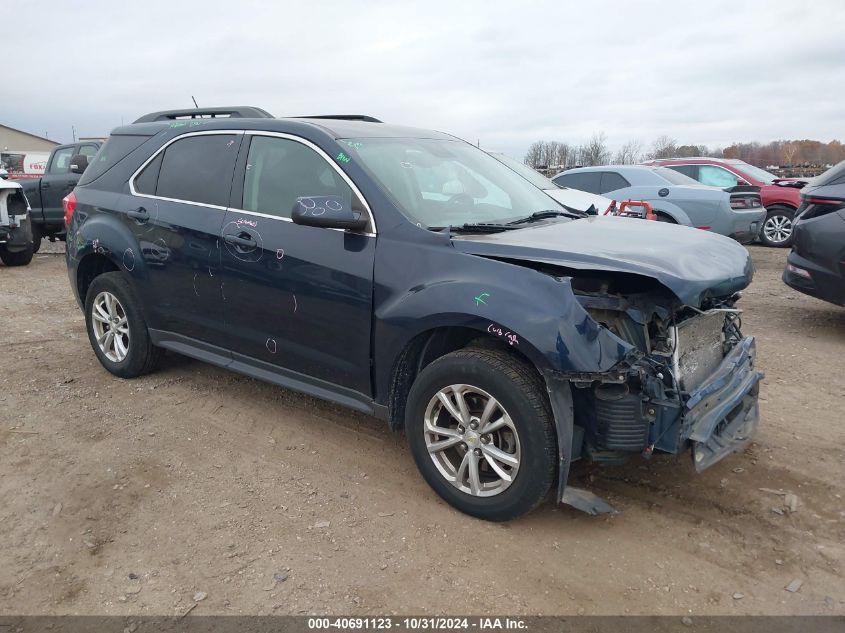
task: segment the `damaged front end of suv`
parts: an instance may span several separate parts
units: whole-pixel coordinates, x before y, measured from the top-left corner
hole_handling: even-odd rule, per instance
[[[706,300],[701,307],[682,305],[669,292],[641,291],[628,292],[626,281],[581,276],[570,280],[578,301],[597,324],[631,347],[624,359],[607,372],[596,374],[560,374],[555,378],[568,380],[572,387],[574,416],[572,459],[580,457],[596,462],[619,463],[636,454],[649,458],[654,451],[677,454],[690,450],[696,470],[700,472],[731,453],[746,446],[758,425],[758,387],[763,374],[755,369],[756,351],[754,338],[741,333],[741,312],[736,306],[740,293],[724,298]]]
[[[460,249],[536,271],[559,284],[555,295],[568,307],[566,315],[557,319],[557,340],[534,338],[550,362],[544,373],[556,424],[559,456],[558,500],[591,513],[614,511],[607,503],[590,493],[567,485],[569,467],[577,459],[619,464],[635,454],[648,458],[655,452],[678,454],[689,451],[698,472],[748,444],[759,422],[758,391],[763,374],[756,370],[756,349],[753,337],[742,335],[738,300],[754,274],[748,251],[724,237],[676,227],[651,226],[632,220],[592,218],[515,233],[461,240]]]

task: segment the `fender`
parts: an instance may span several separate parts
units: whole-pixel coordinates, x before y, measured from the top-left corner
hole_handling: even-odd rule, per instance
[[[566,277],[557,278],[530,268],[477,256],[446,251],[437,263],[441,274],[433,275],[431,259],[425,275],[427,281],[386,297],[379,296],[382,290],[377,282],[374,333],[376,400],[386,403],[391,370],[397,357],[413,338],[426,331],[445,326],[468,327],[490,336],[499,337],[528,357],[541,372],[549,370],[564,373],[605,373],[626,357],[634,348],[594,321],[578,302]],[[532,297],[532,303],[526,304],[526,297]],[[417,268],[409,262],[408,269]]]

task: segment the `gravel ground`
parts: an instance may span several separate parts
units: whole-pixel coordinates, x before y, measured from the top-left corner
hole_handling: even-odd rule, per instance
[[[845,310],[790,291],[780,280],[786,251],[751,247],[758,274],[742,301],[744,330],[758,337],[760,365],[767,375],[761,390],[762,424],[754,445],[697,476],[688,459],[661,457],[614,467],[577,466],[572,479],[609,499],[622,513],[593,518],[549,502],[522,520],[492,525],[461,515],[440,501],[417,474],[401,434],[391,434],[381,421],[169,353],[159,372],[133,381],[118,380],[100,367],[88,345],[83,319],[72,298],[59,245],[46,245],[27,268],[0,268],[0,317],[4,358],[0,382],[0,614],[182,614],[194,605],[194,614],[408,613],[449,614],[845,614],[845,424]]]

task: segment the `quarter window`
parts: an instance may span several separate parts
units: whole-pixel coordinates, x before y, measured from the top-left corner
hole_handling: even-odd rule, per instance
[[[213,134],[187,137],[176,141],[166,148],[162,156],[155,192],[156,196],[191,202],[213,205],[227,207],[238,144],[238,137],[230,134]],[[155,160],[148,167],[155,165]]]
[[[252,137],[248,154],[244,184],[242,208],[247,211],[257,212],[290,219],[297,197],[338,195],[350,208],[352,203],[352,190],[340,175],[316,152],[300,142],[282,138],[256,135]]]
[[[53,174],[63,174],[68,173],[69,170],[70,160],[74,152],[74,147],[68,147],[56,151],[53,156],[53,159],[49,166],[48,173]]]

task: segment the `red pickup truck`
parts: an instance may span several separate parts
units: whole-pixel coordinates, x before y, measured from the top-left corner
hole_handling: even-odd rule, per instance
[[[760,187],[760,193],[763,205],[767,210],[767,216],[761,228],[759,239],[766,245],[776,247],[786,247],[791,245],[794,215],[800,204],[800,188],[805,185],[806,181],[791,179],[781,179],[766,171],[737,159],[722,159],[703,157],[650,160],[644,164],[668,167],[697,180],[703,184],[723,187],[748,184]]]

